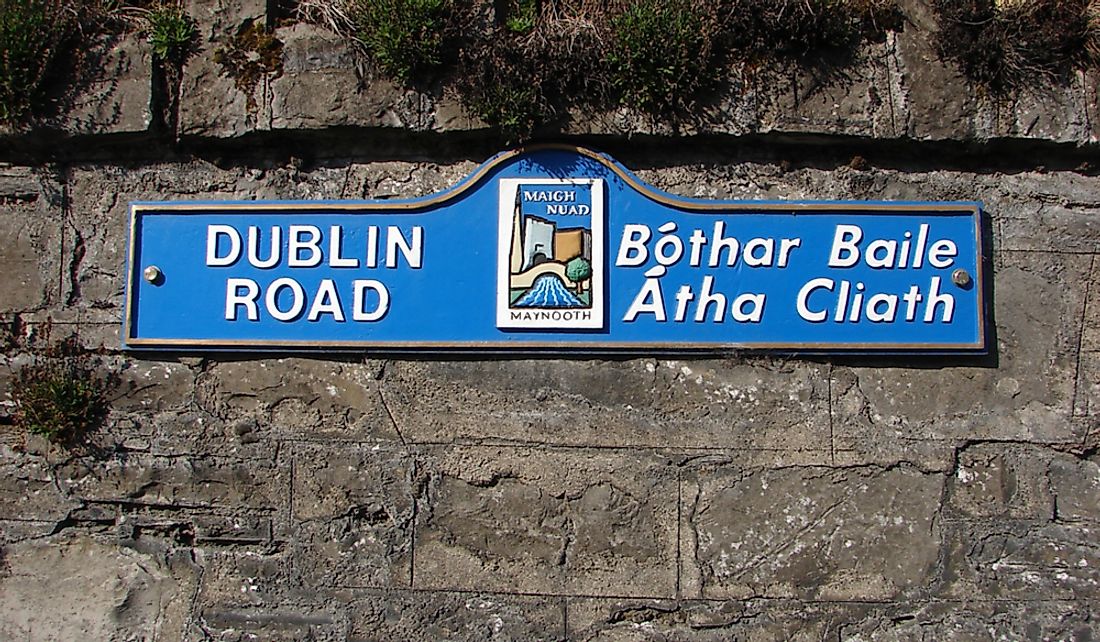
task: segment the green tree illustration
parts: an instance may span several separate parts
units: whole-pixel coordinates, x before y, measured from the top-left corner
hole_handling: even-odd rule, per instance
[[[566,268],[566,275],[569,280],[573,281],[576,285],[578,295],[583,294],[583,289],[582,282],[590,278],[592,274],[592,270],[590,262],[582,257],[578,256],[567,263]]]

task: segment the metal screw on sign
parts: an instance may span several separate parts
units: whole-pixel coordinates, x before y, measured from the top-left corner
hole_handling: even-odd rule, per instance
[[[146,281],[150,283],[155,283],[162,278],[162,271],[155,265],[150,265],[144,269],[143,274]]]
[[[952,280],[954,284],[960,287],[966,287],[970,285],[972,281],[971,275],[964,269],[961,268],[954,271],[952,275]]]

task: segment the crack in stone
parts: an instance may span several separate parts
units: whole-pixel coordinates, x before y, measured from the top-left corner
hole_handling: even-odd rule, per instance
[[[379,398],[389,418],[391,423],[403,446],[407,449],[409,444],[406,440],[395,416],[386,398],[384,391],[384,386],[379,386],[378,392]]]

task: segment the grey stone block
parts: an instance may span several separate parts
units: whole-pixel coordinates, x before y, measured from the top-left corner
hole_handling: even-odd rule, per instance
[[[104,459],[78,458],[69,461],[59,469],[59,484],[64,491],[83,500],[138,505],[190,507],[245,507],[270,511],[286,510],[288,498],[287,471],[271,460],[247,460],[216,457],[171,457],[133,453]]]
[[[1100,416],[1100,351],[1081,352],[1079,359],[1078,378],[1076,392],[1076,414],[1087,417]]]
[[[220,66],[214,61],[212,52],[206,52],[192,58],[184,68],[180,91],[177,132],[180,137],[235,138],[252,132],[269,129],[270,116],[261,81],[260,94],[255,106],[251,106],[248,94],[239,90],[232,79],[224,74]],[[211,43],[209,47],[217,47],[216,43]]]
[[[1054,516],[1055,502],[1047,472],[1051,457],[1051,452],[1043,448],[990,443],[979,443],[960,450],[957,454],[957,462],[953,477],[949,478],[946,505],[953,515],[982,519],[995,519],[999,518],[1049,520]]]
[[[1091,136],[1091,125],[1087,108],[1087,90],[1083,72],[1075,72],[1065,84],[1056,83],[1040,88],[1024,87],[1005,98],[991,104],[993,126],[988,137],[1030,139],[1075,144],[1088,144]]]
[[[429,451],[426,466],[432,474],[432,491],[428,504],[418,511],[413,586],[419,588],[505,591],[544,594],[632,595],[670,597],[676,592],[676,509],[678,488],[675,468],[662,458],[647,454],[601,450],[580,451],[515,448],[454,447]]]
[[[545,642],[565,640],[564,605],[560,600],[514,595],[446,592],[394,591],[376,593],[356,598],[348,607],[349,619],[348,642],[387,642],[391,640],[451,640],[458,642],[481,640],[521,640]]]
[[[3,508],[3,519],[55,522],[62,520],[73,510],[79,506],[79,502],[59,490],[56,472],[47,457],[26,452],[22,446],[14,447],[8,444],[0,444],[0,504]]]
[[[1094,534],[1088,525],[1004,521],[985,523],[965,521],[947,523],[944,529],[945,553],[943,578],[935,592],[937,596],[948,599],[971,600],[1029,600],[1039,596],[1047,600],[1095,600],[1100,586],[1100,548],[1096,543]]]
[[[731,360],[658,361],[638,360],[615,362],[594,361],[394,362],[386,371],[382,389],[403,432],[412,442],[506,441],[586,446],[637,446],[710,449],[723,448],[824,452],[829,450],[827,383],[823,366],[774,360]]]
[[[12,387],[19,369],[30,361],[30,357],[26,355],[11,356],[7,355],[0,355],[0,416],[9,422],[14,424],[14,417],[16,410]],[[7,439],[0,438],[5,443],[10,442],[14,443],[14,435],[10,432]]]
[[[198,52],[189,58],[184,68],[180,89],[177,134],[182,137],[193,136],[224,138],[236,137],[256,130],[269,128],[270,115],[267,109],[267,102],[262,95],[252,107],[248,96],[236,87],[233,80],[224,74],[221,68],[214,60],[215,51],[227,42],[247,20],[257,20],[262,24],[266,24],[267,1],[263,0],[187,0],[184,8],[198,22],[201,45]]]
[[[216,41],[235,31],[245,20],[256,19],[266,20],[267,0],[185,0],[183,4],[186,13],[195,19],[198,25],[200,38],[206,41]]]
[[[235,425],[250,420],[256,425],[251,438],[278,436],[293,438],[368,439],[389,439],[397,441],[401,438],[387,409],[372,368],[363,364],[334,362],[302,358],[218,362],[211,364],[199,375],[196,401],[209,414]]]
[[[58,524],[54,521],[23,520],[16,514],[14,519],[0,519],[0,547],[5,547],[11,544],[44,538],[55,532]]]
[[[114,412],[110,417],[107,428],[97,433],[96,443],[103,447],[154,456],[202,458],[208,456],[222,457],[226,461],[239,460],[270,459],[279,448],[254,421],[244,420],[237,422],[224,421],[199,410],[190,408],[183,410],[158,412],[151,414]]]
[[[804,467],[753,472],[738,469],[701,467],[686,483],[682,505],[685,539],[680,548],[687,553],[682,587],[687,597],[738,599],[756,597],[854,601],[891,600],[916,593],[931,584],[939,554],[939,507],[944,478],[908,467],[831,469]]]
[[[866,605],[780,600],[752,600],[674,601],[583,599],[570,598],[568,602],[570,639],[591,642],[723,642],[731,640],[802,642],[839,639],[846,623],[853,620],[859,621],[872,607]]]
[[[756,118],[759,131],[765,133],[825,133],[836,135],[894,138],[904,134],[898,122],[892,96],[893,74],[888,62],[893,55],[894,43],[866,45],[855,54],[853,63],[839,69],[820,68],[814,69],[777,69],[765,74],[756,87],[760,108]]]
[[[1029,172],[1010,176],[996,175],[983,178],[974,195],[985,202],[985,206],[996,226],[996,247],[1002,251],[1013,250],[1090,253],[1100,252],[1100,197],[1096,196],[1100,181],[1097,177],[1068,172],[1056,173]]]
[[[309,130],[348,126],[397,128],[414,131],[425,129],[424,107],[428,99],[414,91],[403,89],[382,78],[361,79],[357,71],[356,55],[347,40],[313,25],[298,23],[278,31],[276,36],[284,42],[284,69],[282,75],[270,80],[271,106],[271,129]]]
[[[26,542],[5,548],[5,571],[0,578],[0,637],[9,640],[48,641],[64,639],[130,640],[179,639],[193,588],[194,576],[185,565],[112,545],[85,535],[71,535]]]
[[[123,269],[126,263],[127,198],[131,185],[127,172],[119,168],[74,170],[69,182],[71,205],[66,223],[68,236],[72,239],[68,248],[67,269],[64,275],[63,290],[66,304],[103,310],[112,309],[120,320],[124,288]]]
[[[145,414],[184,410],[191,405],[194,397],[195,375],[188,367],[177,362],[147,360],[138,362],[119,358],[112,358],[103,362],[103,367],[117,373],[119,378],[119,393],[112,396],[111,407],[118,411]]]
[[[310,605],[281,604],[258,608],[245,608],[229,609],[211,608],[203,610],[199,615],[187,640],[223,642],[250,642],[256,640],[275,642],[341,642],[345,640],[343,625],[333,613]]]
[[[939,59],[931,40],[935,22],[929,3],[924,0],[905,0],[902,5],[911,22],[904,31],[896,36],[896,61],[902,80],[901,91],[895,94],[895,104],[900,115],[904,115],[905,132],[909,137],[920,140],[967,140],[975,138],[978,133],[976,114],[980,104],[976,89],[969,83],[955,66]]]
[[[417,468],[414,460],[407,452],[397,449],[361,444],[324,445],[300,444],[293,448],[294,472],[294,500],[293,515],[296,521],[324,521],[356,514],[372,522],[393,526],[408,525],[411,519],[417,484]]]
[[[961,642],[996,642],[1002,640],[1091,640],[1098,630],[1089,613],[1080,603],[1050,600],[1026,601],[990,601],[964,600],[957,602],[931,602],[879,610],[866,618],[843,627],[840,639],[846,642],[922,642],[926,640],[949,640]]]
[[[297,589],[290,578],[289,564],[290,556],[286,551],[273,551],[260,548],[253,550],[202,548],[196,554],[196,558],[202,569],[203,580],[195,599],[195,613],[200,614],[215,611],[227,611],[261,609],[282,603]]]
[[[1087,352],[1100,352],[1100,259],[1094,256],[1092,260],[1092,267],[1089,279],[1089,295],[1083,321],[1081,350]]]
[[[62,216],[59,201],[60,187],[44,172],[18,167],[0,167],[0,263],[4,268],[0,273],[0,290],[4,293],[0,301],[0,313],[15,313],[41,309],[57,300],[59,277],[63,262]]]
[[[72,103],[60,117],[60,127],[68,133],[76,135],[96,135],[147,132],[153,122],[152,63],[151,47],[144,36],[135,33],[125,35],[114,41],[106,39],[93,43],[87,55],[96,67],[90,78],[86,78],[79,94],[71,99]]]
[[[1100,71],[1093,69],[1084,71],[1084,102],[1088,121],[1091,125],[1087,142],[1094,143],[1100,141]]]
[[[262,516],[236,513],[232,515],[196,515],[193,521],[195,541],[200,544],[263,544],[271,541],[273,537],[273,526],[271,518]]]
[[[1100,462],[1078,459],[1067,456],[1059,456],[1050,463],[1049,476],[1054,501],[1056,516],[1059,521],[1077,521],[1093,522],[1100,521]]]
[[[294,473],[293,500],[295,577],[309,587],[379,587],[408,586],[412,551],[413,519],[421,482],[414,460],[405,452],[375,446],[351,444],[329,446],[302,444],[293,448]]]

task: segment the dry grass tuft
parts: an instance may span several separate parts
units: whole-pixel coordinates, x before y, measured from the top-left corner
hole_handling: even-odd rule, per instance
[[[1090,17],[1095,16],[1098,3],[1094,0],[938,0],[935,5],[941,28],[937,36],[937,45],[942,56],[955,62],[968,77],[996,91],[1008,90],[1021,86],[1053,82],[1089,59],[1087,53],[1096,31],[1090,24]]]
[[[1086,9],[1086,52],[1089,63],[1093,66],[1100,66],[1100,0],[1090,0]]]

